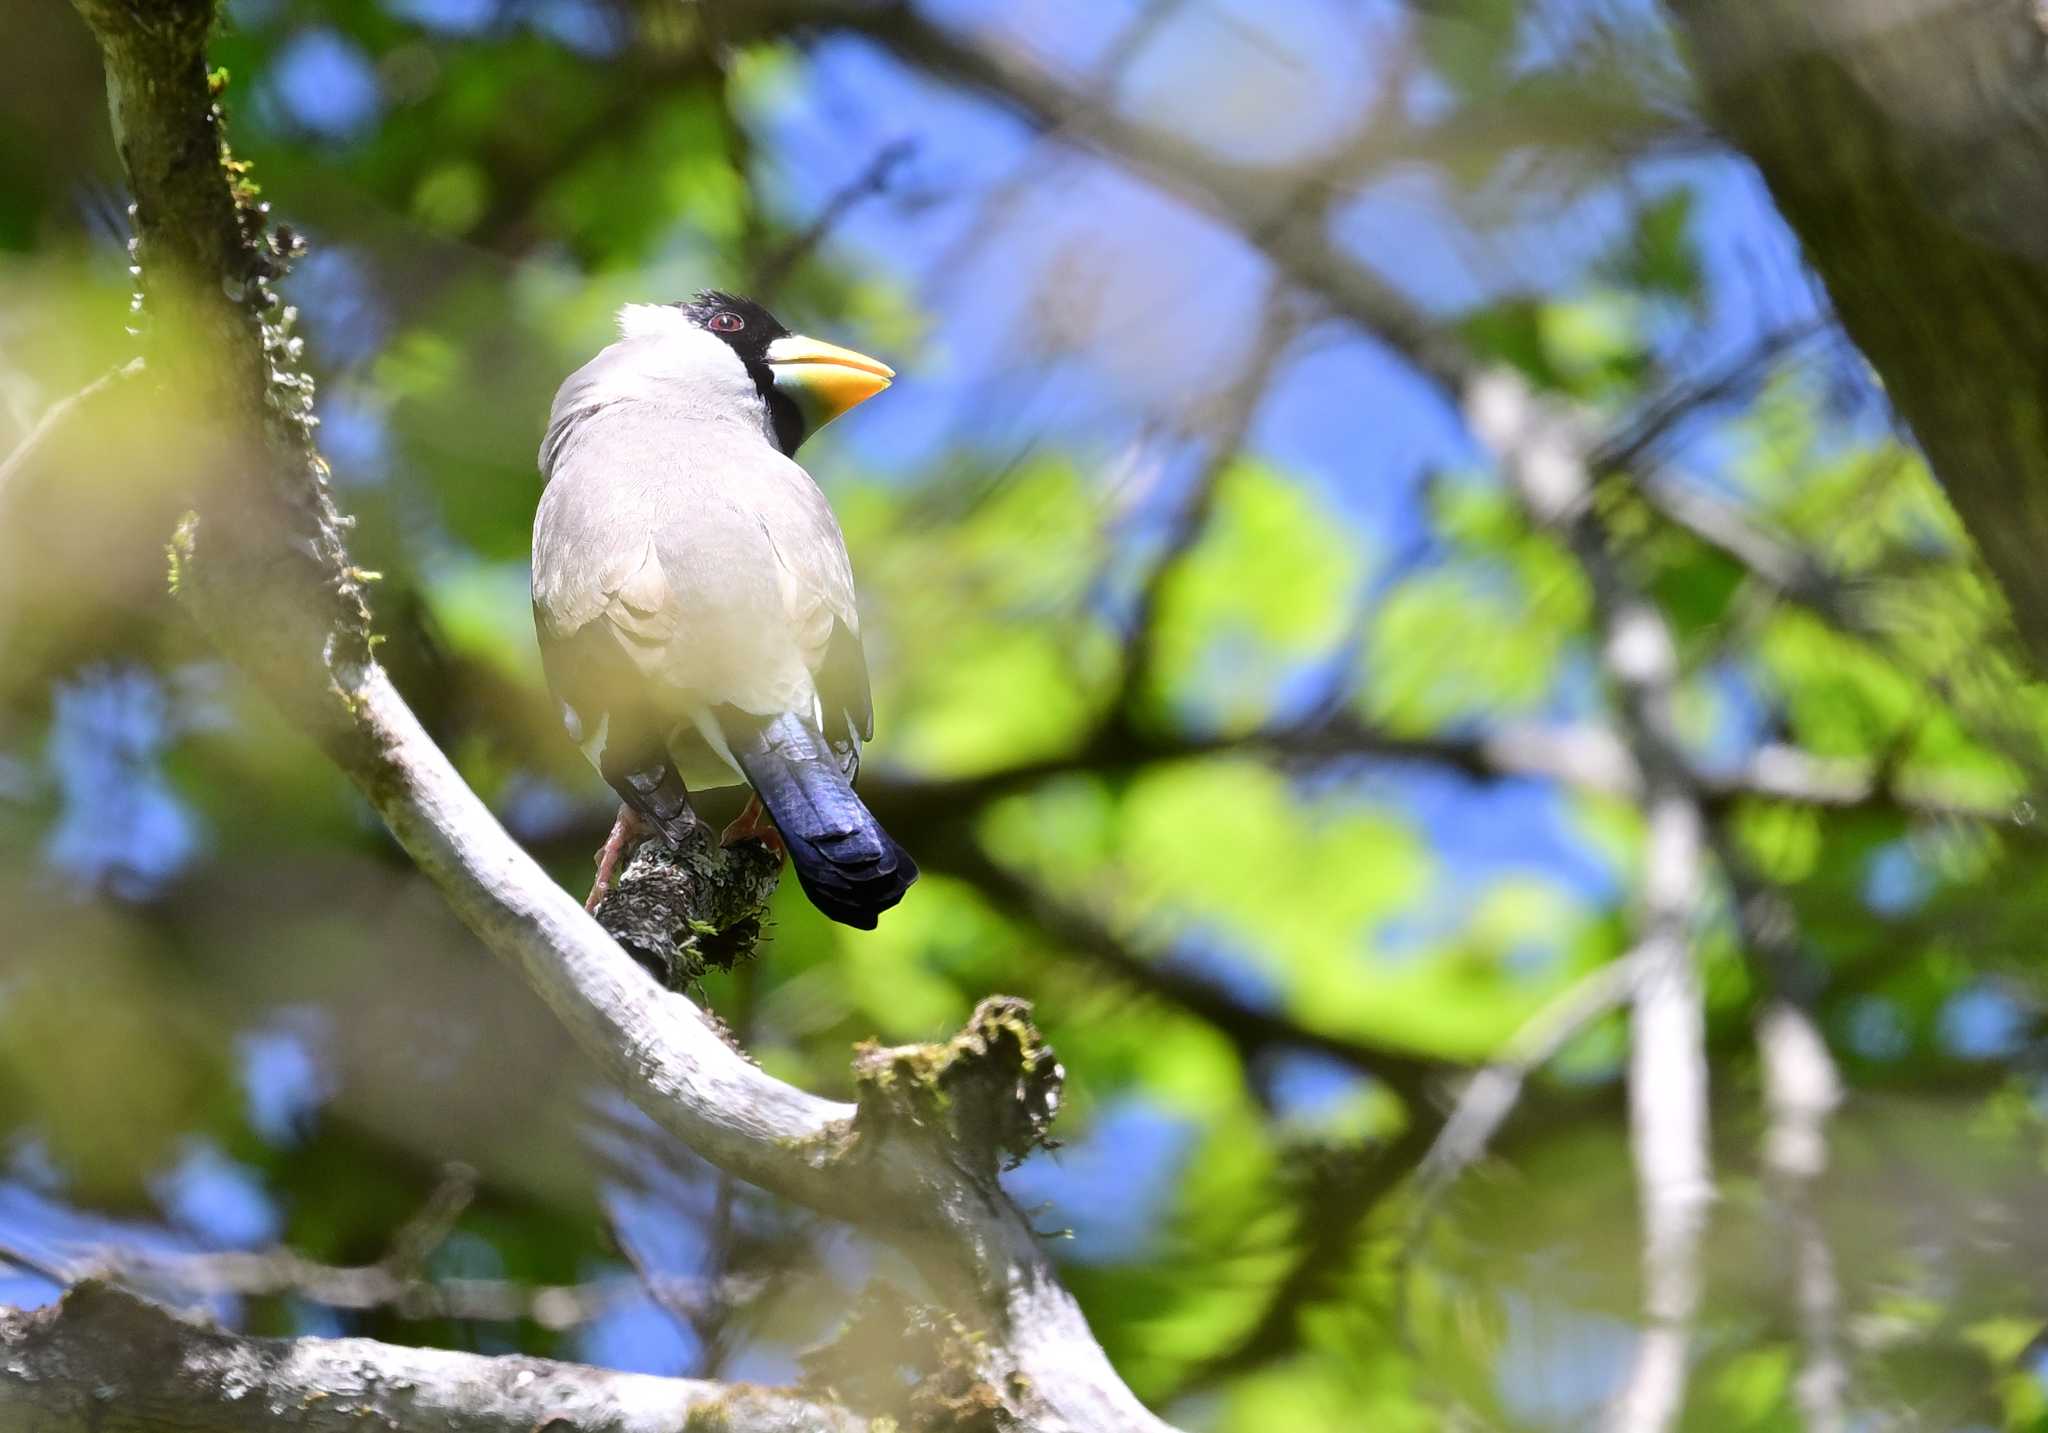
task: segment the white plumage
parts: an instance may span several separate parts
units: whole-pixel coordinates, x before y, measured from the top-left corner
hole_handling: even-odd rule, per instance
[[[851,787],[873,719],[850,561],[825,496],[790,455],[811,428],[887,386],[890,370],[863,355],[788,333],[758,304],[710,293],[684,306],[629,305],[620,315],[620,338],[566,380],[557,394],[539,457],[545,484],[534,527],[532,596],[544,667],[571,734],[624,803],[590,900],[598,901],[634,828],[643,823],[680,842],[693,818],[687,791],[746,783],[755,789],[813,902],[835,919],[868,929],[916,878],[916,864],[882,830]]]
[[[762,718],[790,711],[809,717],[839,748],[866,735],[868,713],[827,712],[816,686],[838,624],[857,645],[859,628],[851,567],[837,521],[811,476],[774,446],[767,405],[737,353],[670,306],[630,305],[621,314],[621,338],[568,379],[557,394],[540,462],[547,481],[535,527],[532,595],[545,640],[569,641],[596,622],[629,658],[636,689],[561,692],[586,734],[624,701],[650,703],[672,719],[666,737],[685,785],[704,790],[745,781],[720,735],[714,712],[724,705]]]

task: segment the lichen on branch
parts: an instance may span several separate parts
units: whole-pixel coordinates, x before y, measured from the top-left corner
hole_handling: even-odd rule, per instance
[[[1031,1020],[1031,1006],[1020,998],[997,995],[982,1000],[960,1033],[941,1043],[884,1047],[869,1041],[858,1048],[854,1064],[858,1110],[854,1133],[886,1137],[910,1134],[941,1141],[973,1171],[992,1180],[1001,1159],[1013,1165],[1037,1148],[1050,1146],[1049,1128],[1059,1106],[1065,1071]]]

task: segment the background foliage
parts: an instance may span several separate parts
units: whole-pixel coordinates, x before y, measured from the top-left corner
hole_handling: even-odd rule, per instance
[[[1763,1175],[1755,1014],[1772,992],[1807,1002],[1848,1087],[1814,1205],[1832,1255],[1853,1406],[1879,1426],[2037,1427],[2042,1117],[2037,806],[2048,706],[2011,657],[2002,608],[1925,469],[1825,315],[1758,183],[1701,125],[1663,23],[1629,0],[980,5],[726,12],[656,0],[235,0],[216,43],[238,156],[312,250],[286,286],[320,382],[320,417],[399,685],[505,822],[579,889],[610,812],[541,693],[524,587],[537,441],[553,385],[605,340],[615,306],[721,284],[766,298],[791,325],[887,356],[903,379],[808,449],[856,554],[881,724],[867,785],[929,875],[873,936],[829,926],[788,886],[763,961],[703,992],[776,1074],[844,1094],[852,1041],[932,1039],[994,989],[1031,997],[1071,1076],[1062,1148],[1009,1176],[1055,1231],[1095,1329],[1136,1391],[1190,1429],[1581,1428],[1622,1377],[1640,1306],[1619,1013],[1588,1020],[1532,1080],[1491,1153],[1433,1212],[1414,1176],[1468,1072],[1631,944],[1643,825],[1631,791],[1593,762],[1514,760],[1512,734],[1613,738],[1615,704],[1581,559],[1530,519],[1446,394],[1430,355],[1507,368],[1580,414],[1603,444],[1595,506],[1629,580],[1654,596],[1680,643],[1679,718],[1726,864],[1778,920],[1774,954],[1719,879],[1698,911],[1718,1173],[1688,1426],[1788,1428],[1803,1354],[1782,1209]],[[624,1368],[781,1380],[892,1261],[834,1228],[727,1185],[599,1089],[543,1011],[474,945],[330,771],[224,673],[165,595],[163,547],[178,502],[148,437],[116,417],[25,491],[0,492],[0,1243],[41,1263],[105,1245],[159,1252],[286,1246],[327,1265],[385,1260],[441,1189],[453,1214],[426,1271],[593,1294],[506,1320],[334,1307],[302,1290],[210,1297],[238,1325],[575,1357]],[[13,14],[0,64],[0,448],[126,353],[125,226],[90,39],[67,8]],[[1757,775],[1790,748],[1855,781],[1793,788]],[[1358,323],[1358,284],[1398,296],[1417,332]],[[55,1288],[23,1270],[0,1297],[35,1304]]]

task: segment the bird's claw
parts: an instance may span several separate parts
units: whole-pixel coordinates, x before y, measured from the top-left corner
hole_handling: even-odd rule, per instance
[[[612,829],[605,843],[594,856],[597,869],[595,881],[585,901],[585,910],[594,913],[612,889],[618,869],[638,842],[648,834],[647,824],[628,806],[621,804]]]
[[[750,795],[748,802],[739,815],[722,830],[720,838],[721,846],[728,847],[742,840],[752,839],[762,842],[778,859],[786,854],[786,848],[780,833],[769,818],[757,796]]]

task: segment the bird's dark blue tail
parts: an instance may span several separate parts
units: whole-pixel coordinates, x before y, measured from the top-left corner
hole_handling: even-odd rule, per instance
[[[919,873],[913,860],[881,827],[861,801],[827,741],[801,719],[788,713],[758,725],[735,719],[721,723],[733,755],[781,834],[801,885],[813,904],[830,918],[860,929],[873,929],[881,912],[897,904]]]

